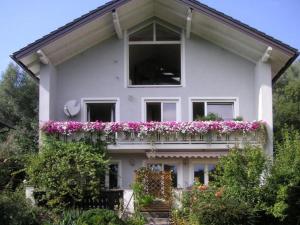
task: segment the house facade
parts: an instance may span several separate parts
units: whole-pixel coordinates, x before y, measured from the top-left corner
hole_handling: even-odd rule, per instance
[[[39,110],[39,119],[41,124],[50,121],[66,121],[91,122],[95,121],[110,122],[148,122],[152,121],[163,122],[191,122],[202,118],[212,113],[219,115],[225,121],[231,121],[240,116],[245,121],[263,121],[266,128],[266,141],[262,143],[255,137],[247,138],[248,133],[233,138],[228,135],[223,136],[202,134],[195,139],[175,138],[171,140],[157,136],[151,142],[137,137],[124,138],[119,133],[115,142],[108,145],[111,162],[110,169],[114,172],[106,177],[107,188],[129,189],[134,177],[134,171],[146,165],[154,170],[172,171],[173,183],[174,188],[184,188],[193,184],[195,177],[207,185],[219,157],[226,154],[229,148],[237,145],[241,147],[248,142],[262,146],[269,155],[273,155],[272,114],[272,84],[298,56],[297,50],[269,36],[200,3],[192,0],[117,0],[108,3],[47,35],[13,54],[12,58],[39,82],[40,91]],[[73,109],[78,112],[72,114]]]

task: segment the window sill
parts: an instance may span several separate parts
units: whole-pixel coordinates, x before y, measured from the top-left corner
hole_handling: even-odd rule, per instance
[[[168,87],[166,88],[173,88],[171,87],[176,88],[185,87],[182,85],[128,85],[127,88],[164,88]]]

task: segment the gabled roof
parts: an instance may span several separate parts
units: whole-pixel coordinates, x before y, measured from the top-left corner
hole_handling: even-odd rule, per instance
[[[152,17],[157,17],[168,22],[185,29],[188,10],[193,10],[191,32],[247,59],[253,62],[258,61],[269,46],[273,48],[271,62],[273,74],[273,81],[276,81],[279,77],[298,56],[299,54],[298,50],[262,32],[195,0],[113,0],[63,26],[14,53],[11,57],[22,67],[37,80],[40,60],[37,51],[41,49],[54,65],[57,65],[115,34],[112,12],[118,12],[119,20],[123,30],[128,29],[141,22]]]

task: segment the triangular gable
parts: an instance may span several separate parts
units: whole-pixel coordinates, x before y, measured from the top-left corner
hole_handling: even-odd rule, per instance
[[[270,36],[226,15],[195,0],[117,0],[109,2],[52,32],[47,35],[16,52],[11,56],[15,61],[34,77],[37,78],[39,71],[39,63],[46,63],[49,59],[55,66],[104,40],[114,35],[122,38],[123,31],[128,29],[149,18],[156,17],[184,29],[188,38],[192,33],[210,41],[255,63],[258,60],[262,57],[267,49],[272,48],[271,62],[273,74],[273,81],[275,81],[299,55],[298,50]]]

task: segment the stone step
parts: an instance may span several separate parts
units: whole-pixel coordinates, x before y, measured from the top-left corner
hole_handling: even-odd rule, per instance
[[[147,222],[146,225],[169,225],[170,223],[170,222],[169,218],[150,218],[146,220],[148,221]]]
[[[146,218],[168,218],[170,217],[170,213],[168,212],[142,212],[143,216]]]

